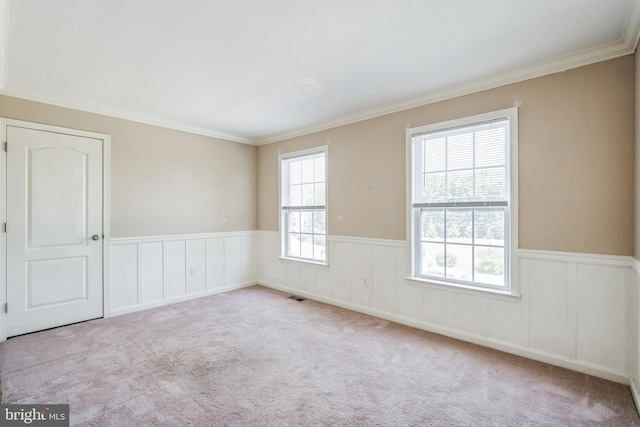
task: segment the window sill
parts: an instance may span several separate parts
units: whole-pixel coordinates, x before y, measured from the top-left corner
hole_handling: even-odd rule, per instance
[[[279,259],[284,261],[308,264],[319,267],[329,268],[329,264],[321,262],[309,260],[294,258],[280,256]]]
[[[502,290],[489,288],[485,288],[454,283],[446,282],[410,276],[405,279],[409,281],[421,286],[432,288],[451,288],[458,289],[462,291],[468,291],[468,293],[486,296],[487,294],[504,297],[508,299],[518,299],[522,296],[512,290]]]

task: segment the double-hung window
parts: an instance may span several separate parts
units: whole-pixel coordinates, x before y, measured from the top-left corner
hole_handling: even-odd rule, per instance
[[[326,207],[327,195],[327,147],[321,147],[314,149],[280,155],[280,181],[281,221],[282,257],[287,258],[326,264],[327,260],[327,211]]]
[[[504,291],[512,291],[517,245],[517,177],[516,173],[517,151],[517,109],[513,108],[454,121],[410,129],[407,134],[411,154],[410,183],[410,237],[412,244],[412,277],[422,280]]]

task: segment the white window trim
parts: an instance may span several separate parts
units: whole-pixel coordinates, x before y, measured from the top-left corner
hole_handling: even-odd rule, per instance
[[[408,244],[407,269],[409,273],[406,278],[415,283],[457,288],[485,293],[491,293],[519,297],[518,262],[518,171],[518,107],[510,108],[442,122],[406,129],[406,237]],[[509,212],[509,268],[508,278],[509,288],[504,290],[435,280],[416,276],[415,253],[415,234],[412,203],[413,199],[412,188],[414,175],[413,148],[413,136],[417,134],[436,131],[498,119],[501,118],[509,118],[510,139],[508,168],[510,181],[509,186],[510,197]]]
[[[308,149],[285,153],[279,152],[278,161],[278,230],[280,238],[279,258],[283,260],[328,267],[329,265],[329,208],[329,165],[328,145],[324,145]],[[324,262],[320,261],[286,256],[285,251],[285,238],[286,234],[283,228],[282,200],[284,187],[284,183],[282,177],[282,168],[283,160],[309,155],[319,153],[325,153],[325,233],[326,237],[325,258]]]

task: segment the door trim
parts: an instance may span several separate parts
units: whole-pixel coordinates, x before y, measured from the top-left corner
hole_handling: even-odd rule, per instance
[[[84,137],[102,140],[103,170],[102,182],[103,198],[102,202],[103,210],[103,231],[104,237],[102,241],[103,249],[102,270],[103,292],[103,318],[111,317],[110,296],[109,266],[110,244],[110,188],[111,142],[110,135],[42,124],[5,118],[0,118],[0,141],[2,145],[0,152],[0,223],[5,223],[7,216],[7,205],[6,190],[8,185],[6,176],[7,168],[7,158],[4,146],[7,126],[12,126]],[[4,309],[7,299],[7,240],[5,231],[0,229],[0,271],[4,272],[0,276],[0,343],[7,340],[7,314]]]

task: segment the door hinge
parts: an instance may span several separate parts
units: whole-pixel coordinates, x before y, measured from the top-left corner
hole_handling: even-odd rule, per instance
[[[8,303],[6,303],[3,305],[3,309],[4,313],[8,313]]]
[[[5,141],[3,144],[3,149],[6,153],[8,150],[8,142]]]

